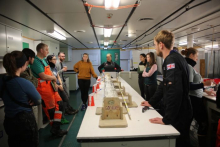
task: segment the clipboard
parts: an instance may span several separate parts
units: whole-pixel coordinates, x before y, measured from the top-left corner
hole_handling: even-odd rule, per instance
[[[144,65],[139,65],[138,67],[140,71],[144,71],[145,67]]]

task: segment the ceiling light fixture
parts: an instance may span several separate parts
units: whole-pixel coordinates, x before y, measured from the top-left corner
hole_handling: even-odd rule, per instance
[[[179,44],[180,46],[185,45],[187,45],[187,42],[180,42]]]
[[[109,42],[104,42],[104,46],[108,46]]]
[[[110,37],[112,32],[112,28],[104,28],[104,37]]]
[[[107,50],[107,47],[104,47],[105,50]]]
[[[54,30],[50,31],[47,31],[47,33],[51,36],[56,38],[60,40],[66,40],[66,37],[58,32]]]
[[[119,6],[120,0],[105,0],[105,9],[108,10],[117,10]]]
[[[214,46],[210,45],[205,46],[205,48],[213,48],[211,47],[215,48],[219,48],[218,44],[216,44],[212,45]]]

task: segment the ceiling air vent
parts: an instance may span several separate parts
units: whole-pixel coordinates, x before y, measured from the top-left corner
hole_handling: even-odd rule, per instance
[[[139,21],[143,21],[154,20],[153,18],[140,18]]]
[[[126,40],[119,40],[122,41],[128,41]]]
[[[85,33],[85,30],[76,30],[73,32],[80,33]]]

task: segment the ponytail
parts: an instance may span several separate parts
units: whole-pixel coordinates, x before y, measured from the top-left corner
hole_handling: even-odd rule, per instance
[[[191,54],[195,55],[198,51],[197,49],[190,47],[192,48],[188,48],[186,49],[181,51],[181,54],[186,56],[188,59],[190,55]]]
[[[3,58],[3,66],[5,69],[8,75],[14,77],[16,76],[16,71],[23,66],[24,66],[24,63],[25,65],[27,59],[25,55],[20,51],[14,51],[10,53],[7,53]]]

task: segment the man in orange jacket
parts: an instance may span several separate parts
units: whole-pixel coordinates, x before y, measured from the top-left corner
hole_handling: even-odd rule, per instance
[[[60,127],[62,114],[63,108],[63,104],[62,100],[57,91],[57,87],[55,85],[53,88],[54,83],[56,82],[56,78],[52,73],[49,66],[46,61],[45,58],[49,52],[48,51],[48,46],[43,43],[39,43],[36,48],[37,52],[37,56],[35,58],[34,62],[31,66],[31,69],[35,77],[38,78],[38,85],[37,90],[40,94],[42,98],[42,106],[44,111],[46,115],[50,121],[50,123],[52,126],[51,131],[52,135],[58,136],[62,136],[68,133],[67,132],[66,130],[61,130]]]

